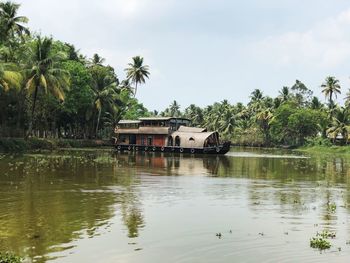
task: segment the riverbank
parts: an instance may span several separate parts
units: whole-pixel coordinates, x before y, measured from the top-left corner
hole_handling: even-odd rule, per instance
[[[0,152],[20,152],[42,150],[55,150],[65,148],[94,148],[101,147],[112,146],[112,142],[109,140],[95,140],[61,139],[52,139],[30,138],[26,139],[22,138],[0,138]]]
[[[305,146],[297,149],[297,151],[314,154],[340,154],[345,155],[343,154],[350,155],[350,146]]]

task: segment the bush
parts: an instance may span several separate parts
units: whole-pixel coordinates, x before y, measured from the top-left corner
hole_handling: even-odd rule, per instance
[[[57,148],[57,146],[55,142],[51,140],[45,139],[41,139],[33,137],[33,138],[28,139],[28,141],[30,149],[41,149],[52,150],[56,148]]]
[[[68,141],[70,140],[59,139],[57,142],[57,147],[62,148],[70,148],[71,146],[70,142]]]
[[[5,138],[1,138],[0,141],[0,151],[5,152],[14,151],[19,152],[24,151],[28,149],[28,145],[24,139]]]
[[[21,257],[8,253],[9,252],[4,253],[0,252],[0,263],[18,263],[22,262],[23,259]]]
[[[310,137],[306,139],[306,146],[311,146],[309,147],[316,146],[325,146],[327,147],[332,146],[332,142],[329,139],[320,137]]]
[[[32,150],[54,150],[58,148],[88,148],[106,146],[112,146],[111,141],[103,140],[85,140],[65,139],[61,139],[57,140],[53,139],[44,139],[32,137],[26,140],[22,138],[0,138],[0,152],[20,152]]]

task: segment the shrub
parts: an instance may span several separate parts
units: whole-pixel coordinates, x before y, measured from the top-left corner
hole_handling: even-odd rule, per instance
[[[332,142],[329,139],[320,137],[310,137],[306,139],[306,145],[311,147],[314,146],[325,146],[327,147],[332,146]]]
[[[51,140],[46,139],[42,139],[33,137],[33,138],[28,139],[28,142],[31,149],[44,149],[51,150],[57,148],[57,146],[55,142]]]
[[[0,252],[0,263],[18,263],[22,262],[23,259],[21,257],[8,253],[9,252],[4,253]]]
[[[24,139],[6,138],[1,138],[0,141],[0,151],[4,152],[15,151],[20,152],[28,149],[28,146],[25,140]]]

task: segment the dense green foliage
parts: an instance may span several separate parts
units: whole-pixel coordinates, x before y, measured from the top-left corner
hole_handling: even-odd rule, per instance
[[[33,137],[28,139],[20,138],[0,138],[0,152],[20,152],[42,150],[56,150],[64,148],[91,148],[107,146],[110,147],[112,142],[111,140],[94,140],[88,139],[90,140],[84,139],[48,139]]]
[[[8,253],[4,253],[0,252],[0,263],[18,263],[22,262],[22,258],[18,256]]]
[[[175,101],[159,115],[163,116],[182,116],[191,119],[193,124],[196,126],[206,127],[211,130],[218,130],[222,135],[224,139],[230,140],[234,143],[239,145],[266,146],[282,145],[291,146],[311,145],[312,146],[324,146],[334,144],[347,144],[350,130],[350,120],[349,103],[350,91],[346,99],[344,107],[339,106],[332,98],[341,92],[341,88],[338,80],[333,77],[327,77],[325,81],[321,86],[323,92],[328,101],[325,105],[298,79],[292,87],[283,87],[276,98],[266,97],[258,88],[251,93],[250,100],[246,105],[239,103],[231,105],[227,100],[202,108],[192,104],[181,113],[179,104]]]
[[[189,118],[195,126],[200,126],[219,131],[223,138],[241,145],[271,146],[275,145],[298,146],[308,144],[314,146],[337,144],[343,145],[348,143],[350,127],[350,91],[346,94],[344,106],[338,105],[335,99],[341,92],[340,81],[331,75],[319,86],[328,102],[323,104],[299,79],[291,87],[283,86],[276,98],[265,96],[261,90],[256,89],[251,93],[250,100],[246,105],[239,103],[232,105],[226,100],[202,108],[192,104],[182,111],[180,105],[175,101],[162,112],[150,112],[134,98],[139,85],[144,83],[149,76],[149,69],[141,56],[135,56],[125,69],[126,79],[120,81],[112,66],[104,65],[105,59],[96,54],[90,59],[83,56],[73,45],[31,33],[26,26],[28,19],[17,15],[19,5],[9,2],[0,2],[0,104],[2,108],[0,115],[0,137],[32,137],[77,139],[110,138],[116,125],[120,119],[135,119],[145,116],[172,116]]]
[[[104,64],[104,59],[96,54],[89,60],[77,51],[73,45],[31,33],[26,26],[28,19],[22,16],[16,16],[20,5],[8,1],[0,1],[0,103],[2,110],[0,114],[0,137],[24,137],[63,138],[95,138],[110,137],[114,129],[115,124],[123,117],[136,118],[151,114],[134,98],[138,84],[145,83],[145,78],[149,77],[149,67],[143,64],[143,58],[139,56],[134,57],[125,70],[127,75],[125,80],[120,81],[112,67]]]

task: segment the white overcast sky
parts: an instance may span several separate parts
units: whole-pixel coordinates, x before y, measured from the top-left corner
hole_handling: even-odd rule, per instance
[[[33,30],[75,45],[82,53],[90,57],[96,52],[106,59],[106,63],[114,66],[120,80],[125,77],[123,70],[134,55],[144,56],[144,62],[150,66],[151,76],[145,85],[140,86],[137,97],[148,109],[162,110],[176,99],[183,109],[192,103],[202,106],[226,99],[232,103],[248,101],[249,95],[255,88],[261,89],[266,95],[275,96],[283,86],[291,86],[297,78],[301,80],[320,97],[320,86],[326,76],[333,75],[340,79],[343,89],[342,99],[350,86],[350,0],[161,0],[18,0],[21,5],[20,13],[30,18],[29,26]]]

